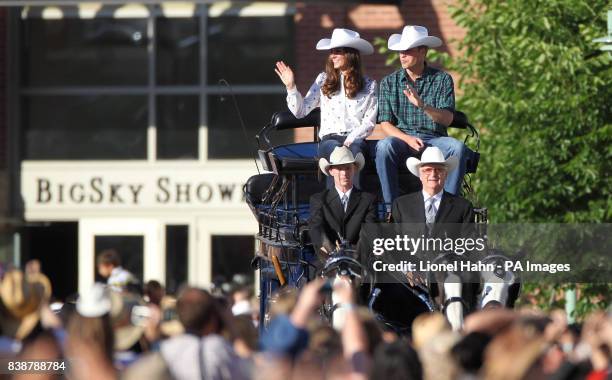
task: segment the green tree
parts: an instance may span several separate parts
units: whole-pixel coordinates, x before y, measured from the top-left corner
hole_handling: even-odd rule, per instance
[[[458,75],[457,108],[467,113],[471,122],[481,130],[481,161],[473,182],[477,197],[475,203],[489,208],[491,222],[612,222],[612,86],[611,53],[603,53],[593,39],[606,35],[606,11],[612,6],[609,0],[548,0],[544,1],[522,0],[456,0],[451,10],[456,23],[467,31],[462,41],[451,40],[458,48],[459,53],[453,56],[430,49],[428,60],[436,61]],[[386,40],[378,38],[375,42],[380,52],[387,55],[387,64],[397,66],[397,54],[386,49]]]
[[[611,6],[609,0],[483,1],[458,0],[452,14],[455,21],[468,32],[458,45],[460,53],[450,61],[450,68],[460,74],[458,104],[482,130],[482,158],[475,184],[481,203],[490,209],[491,220],[499,222],[529,221],[534,222],[599,222],[612,220],[612,120],[612,77],[610,53],[601,52],[593,39],[606,35],[606,12]]]
[[[451,40],[459,48],[454,56],[431,50],[427,58],[436,61],[457,75],[457,108],[465,112],[472,123],[481,131],[480,164],[472,182],[476,196],[474,203],[488,208],[490,221],[499,223],[528,222],[600,223],[612,221],[612,52],[602,52],[593,39],[607,35],[606,13],[612,6],[609,0],[455,0],[451,8],[453,20],[467,32],[461,41]],[[563,293],[566,288],[577,287],[579,292],[576,314],[579,318],[593,309],[608,307],[610,299],[610,284],[525,284],[522,303],[536,303],[545,309],[563,306]],[[380,52],[387,55],[387,65],[397,65],[397,54],[386,49],[386,40],[376,39]]]

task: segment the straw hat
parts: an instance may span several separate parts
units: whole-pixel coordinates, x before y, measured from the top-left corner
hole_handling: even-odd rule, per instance
[[[358,153],[355,158],[351,151],[347,147],[343,145],[334,149],[330,156],[330,160],[329,161],[322,157],[319,161],[319,166],[322,172],[327,176],[330,176],[329,171],[330,167],[335,166],[349,164],[355,164],[357,167],[357,171],[359,171],[363,168],[365,164],[365,160],[362,154]]]
[[[3,334],[20,340],[26,337],[36,325],[40,318],[40,308],[43,303],[48,301],[51,295],[51,284],[48,278],[42,273],[37,273],[29,275],[24,274],[21,270],[11,270],[5,274],[0,286],[0,324]]]

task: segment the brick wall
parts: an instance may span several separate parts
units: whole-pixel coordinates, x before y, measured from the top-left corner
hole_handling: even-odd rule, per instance
[[[318,73],[323,70],[327,52],[315,50],[315,46],[320,38],[330,38],[333,28],[344,27],[358,31],[362,37],[372,42],[375,37],[381,37],[387,39],[390,34],[400,32],[404,25],[410,24],[427,26],[430,34],[440,37],[444,41],[443,49],[452,54],[456,53],[451,41],[461,39],[465,32],[455,24],[451,18],[448,6],[449,0],[403,0],[400,6],[388,5],[372,5],[326,4],[318,3],[297,5],[297,12],[295,16],[296,27],[295,44],[295,59],[296,83],[300,91],[304,94]],[[393,69],[384,65],[384,57],[375,52],[372,56],[363,56],[364,70],[367,75],[379,81]],[[296,130],[296,141],[312,141],[312,132],[306,129]],[[383,136],[377,128],[371,138],[379,138]]]

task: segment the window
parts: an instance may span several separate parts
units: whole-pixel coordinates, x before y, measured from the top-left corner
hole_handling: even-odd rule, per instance
[[[209,96],[208,103],[209,110],[208,149],[209,158],[238,158],[245,157],[245,151],[255,152],[257,148],[254,136],[270,121],[272,114],[276,111],[286,109],[285,95],[254,95],[237,95],[235,99],[245,124],[246,134],[243,129],[234,104],[232,97],[227,95],[221,96]],[[286,143],[293,140],[293,131],[285,131],[276,133],[270,133],[271,143]]]
[[[147,85],[147,46],[146,19],[112,19],[106,18],[86,20],[69,18],[60,20],[28,19],[23,21],[23,47],[22,51],[24,60],[23,85],[30,86],[143,85]]]
[[[81,95],[79,96],[36,96],[26,97],[23,104],[23,119],[25,130],[23,156],[28,159],[146,159],[147,96],[123,95],[119,96],[97,95]]]
[[[166,225],[166,292],[169,294],[176,294],[181,286],[187,282],[188,254],[188,240],[189,226],[185,225]]]
[[[281,59],[293,64],[293,17],[285,12],[273,12],[274,17],[258,11],[243,15],[242,10],[257,7],[258,2],[219,13],[208,11],[216,5],[196,5],[190,18],[184,13],[172,18],[156,5],[143,6],[149,14],[113,16],[112,12],[97,12],[90,18],[81,18],[63,8],[63,17],[46,19],[43,12],[24,12],[21,24],[20,68],[22,157],[26,159],[67,160],[150,160],[245,159],[253,156],[256,149],[254,136],[270,119],[272,113],[286,108],[284,88],[274,73],[274,61]],[[273,137],[277,144],[293,141],[293,133],[283,133]],[[245,136],[230,92],[234,94],[248,132]],[[220,83],[221,78],[228,82],[232,88]],[[208,146],[199,146],[201,141],[208,141]]]
[[[247,276],[252,279],[253,273],[250,263],[254,255],[254,238],[251,236],[232,236],[214,235],[212,238],[212,274],[213,282],[217,284],[227,282],[231,282],[234,276],[238,274]]]
[[[157,99],[157,158],[170,159],[176,158],[185,159],[196,159],[198,156],[198,96],[184,95],[159,95]]]
[[[293,19],[289,17],[252,17],[224,16],[210,18],[208,24],[208,41],[209,47],[208,84],[217,84],[220,79],[225,79],[233,84],[277,84],[278,78],[273,70],[275,62],[281,59],[291,62],[293,41],[287,37],[293,35]]]
[[[199,58],[200,38],[197,18],[183,19],[177,19],[160,17],[156,19],[156,29],[157,33],[156,46],[156,56],[157,60],[156,71],[157,84],[164,85],[195,85],[199,83]]]
[[[136,235],[131,236],[129,235],[113,236],[99,235],[94,237],[94,248],[96,256],[101,252],[108,249],[115,249],[120,256],[121,266],[135,276],[142,285],[143,281],[144,249],[144,236]],[[102,282],[106,281],[98,275],[97,267],[93,269],[96,271],[96,281]]]

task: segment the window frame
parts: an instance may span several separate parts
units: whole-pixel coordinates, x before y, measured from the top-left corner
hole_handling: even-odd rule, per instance
[[[276,84],[233,85],[229,88],[221,84],[207,85],[208,63],[207,59],[208,39],[208,17],[224,17],[215,10],[215,5],[203,4],[195,4],[192,17],[197,19],[199,31],[199,82],[194,85],[158,85],[156,69],[157,62],[156,51],[157,34],[156,29],[156,18],[162,17],[173,18],[190,18],[183,14],[175,15],[162,13],[160,5],[145,4],[148,11],[146,26],[148,75],[147,85],[79,86],[22,86],[21,73],[17,72],[15,85],[18,96],[16,102],[18,106],[15,117],[18,123],[19,141],[23,140],[25,128],[22,124],[20,113],[25,97],[57,95],[138,95],[147,96],[148,110],[146,138],[146,157],[142,159],[119,159],[115,161],[179,162],[184,161],[204,163],[213,161],[251,159],[250,154],[240,158],[208,158],[208,96],[237,95],[282,95],[286,93],[283,86]],[[197,158],[189,159],[158,158],[157,149],[157,95],[198,95],[198,118],[197,135],[198,141]],[[15,46],[19,58],[22,47],[21,22],[28,17],[28,9],[23,8],[14,13],[17,36]],[[277,10],[268,16],[291,17],[296,10],[292,7],[287,7],[284,14],[279,14]],[[89,19],[74,13],[66,13],[62,17]],[[91,158],[65,158],[60,161],[69,161],[92,160]],[[242,17],[267,16],[262,14],[237,14]],[[228,15],[236,17],[237,13],[229,11]],[[113,17],[108,14],[103,14],[99,17]],[[25,159],[20,152],[19,160]],[[137,16],[132,18],[143,18],[143,15]],[[56,158],[49,161],[58,161]]]

